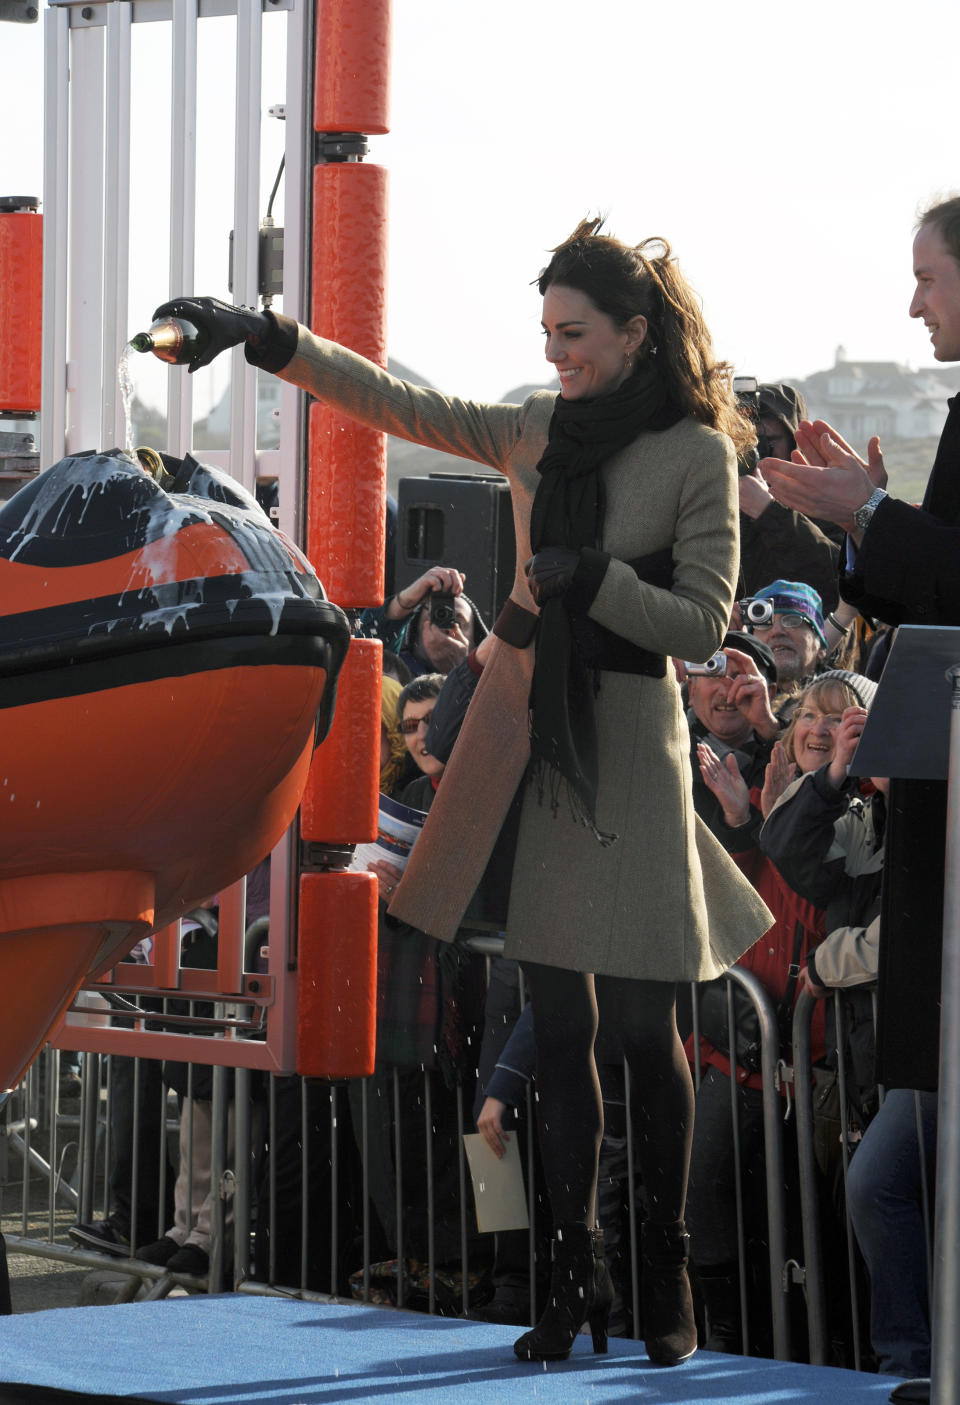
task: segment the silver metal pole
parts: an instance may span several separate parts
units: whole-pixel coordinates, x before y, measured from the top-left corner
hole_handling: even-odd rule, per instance
[[[73,28],[70,50],[70,131],[68,281],[67,287],[68,317],[67,332],[65,452],[69,453],[102,448],[100,402],[104,368],[102,336],[103,284],[105,28],[79,26]]]
[[[121,352],[127,343],[129,264],[131,64],[131,4],[113,4],[106,6],[106,55],[104,159],[103,294],[101,330],[102,364],[100,448],[124,447],[130,432],[119,387],[118,367]]]
[[[435,1285],[436,1274],[435,1253],[435,1194],[432,1128],[432,1073],[424,1068],[424,1125],[426,1160],[427,1220],[428,1266],[429,1281],[428,1300],[428,1313],[433,1314],[436,1308]]]
[[[47,9],[44,16],[44,69],[43,290],[40,467],[48,468],[63,455],[66,431],[67,297],[68,273],[68,137],[70,28],[67,8]]]
[[[215,1293],[224,1290],[224,1247],[226,1222],[225,1199],[225,1177],[227,1150],[227,1123],[228,1113],[227,1068],[217,1064],[213,1069],[212,1086],[210,1178],[211,1208],[211,1234],[208,1290]],[[215,1009],[218,1016],[223,1014],[222,1003],[217,1002]]]
[[[172,18],[170,228],[169,293],[171,297],[194,291],[194,269],[196,198],[197,21],[197,0],[174,0]],[[192,447],[192,378],[184,374],[182,367],[171,367],[168,373],[168,417],[167,440],[170,452],[182,458]]]
[[[255,307],[258,299],[259,230],[260,130],[262,39],[262,12],[260,0],[237,0],[236,131],[233,268],[233,301]],[[256,414],[256,369],[246,364],[242,344],[232,352],[230,455],[230,472],[252,492],[255,488]]]
[[[931,1399],[938,1405],[954,1405],[960,1396],[960,1343],[956,1327],[960,1289],[960,1006],[960,800],[960,666],[946,671],[952,688],[949,762],[942,958],[940,1077],[938,1108],[938,1139],[932,1319]]]
[[[235,1072],[235,1131],[234,1146],[235,1191],[233,1208],[234,1250],[233,1282],[235,1291],[249,1276],[252,1140],[251,1070],[238,1067]]]
[[[786,1286],[784,1276],[786,1268],[786,1244],[784,1206],[784,1164],[781,1097],[777,1084],[780,1034],[772,999],[754,974],[746,968],[734,965],[726,972],[727,980],[734,980],[748,992],[757,1011],[761,1035],[761,1070],[770,1271],[770,1282],[774,1359],[790,1360],[790,1337]]]
[[[78,1192],[78,1222],[87,1223],[93,1218],[94,1208],[95,1173],[101,1061],[99,1054],[86,1053],[83,1058],[81,1070],[82,1084],[80,1140],[80,1152],[78,1160],[79,1183]]]
[[[808,1330],[808,1354],[811,1365],[824,1365],[827,1359],[827,1333],[821,1245],[821,1220],[814,1149],[813,1102],[809,1076],[811,1065],[811,1020],[816,1000],[804,990],[794,1006],[792,1026],[799,1174],[799,1187],[803,1241],[804,1283]]]
[[[727,1012],[727,1047],[732,1053],[730,1060],[729,1093],[731,1124],[731,1140],[733,1154],[737,1244],[738,1284],[741,1324],[741,1346],[743,1355],[749,1355],[749,1307],[747,1289],[747,1274],[742,1172],[742,1150],[740,1133],[739,1094],[736,1059],[736,1025],[733,994],[734,990],[733,979],[728,975],[724,982]],[[771,1244],[770,1261],[770,1273],[772,1302],[778,1286],[774,1268],[774,1261]]]
[[[834,990],[834,1001],[838,1082],[841,1125],[841,1163],[844,1192],[845,1228],[852,1336],[854,1356],[854,1369],[861,1370],[860,1323],[859,1300],[856,1263],[856,1243],[848,1208],[847,1185],[850,1158],[849,1131],[850,1113],[847,1088],[846,1050],[847,1044],[845,1010],[841,989]]]

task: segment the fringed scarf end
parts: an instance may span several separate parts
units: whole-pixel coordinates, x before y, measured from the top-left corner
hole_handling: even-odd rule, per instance
[[[592,814],[576,789],[562,773],[543,758],[537,758],[530,764],[529,781],[536,786],[538,804],[542,805],[547,797],[554,818],[559,814],[561,798],[565,796],[569,813],[575,822],[588,830],[601,847],[609,847],[619,839],[618,833],[599,830]]]

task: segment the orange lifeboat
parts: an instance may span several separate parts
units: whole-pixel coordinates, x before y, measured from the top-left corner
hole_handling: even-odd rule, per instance
[[[0,763],[0,972],[4,1009],[0,1025],[0,1090],[16,1083],[83,978],[106,970],[139,940],[249,871],[270,851],[294,818],[314,748],[330,728],[337,676],[350,640],[346,616],[326,596],[306,558],[271,523],[252,496],[220,470],[164,457],[157,481],[130,456],[117,451],[67,457],[24,487],[0,510],[0,712],[4,741]]]

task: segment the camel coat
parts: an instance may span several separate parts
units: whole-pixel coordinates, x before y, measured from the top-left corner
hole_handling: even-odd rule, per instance
[[[595,703],[598,743],[597,826],[619,837],[606,848],[573,819],[563,800],[556,815],[530,784],[524,792],[505,943],[507,957],[622,977],[672,981],[710,979],[731,964],[773,923],[766,906],[695,814],[692,800],[688,727],[670,662],[664,679],[603,671]],[[665,431],[644,433],[604,464],[606,507],[602,546],[611,558],[588,614],[647,651],[703,661],[720,646],[734,596],[738,560],[736,463],[729,439],[689,419]],[[521,650],[496,639],[421,838],[390,908],[391,913],[441,939],[452,940],[529,762],[528,699],[536,643]],[[521,565],[530,556],[529,519],[555,396],[538,391],[521,406],[467,402],[397,380],[370,362],[300,327],[296,355],[279,374],[363,424],[499,469],[511,482],[518,564],[512,599],[535,614]],[[659,589],[641,580],[627,562],[673,545],[673,589]]]

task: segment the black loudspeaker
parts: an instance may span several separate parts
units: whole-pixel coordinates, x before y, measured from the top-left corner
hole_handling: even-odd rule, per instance
[[[433,565],[438,564],[457,568],[466,575],[465,590],[490,627],[509,594],[515,576],[516,550],[509,485],[501,476],[446,473],[437,473],[424,476],[401,478],[398,484],[398,518],[395,593],[403,590]]]

